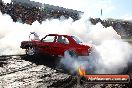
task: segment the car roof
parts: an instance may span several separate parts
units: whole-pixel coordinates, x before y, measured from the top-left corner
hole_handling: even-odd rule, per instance
[[[50,36],[69,36],[71,35],[67,35],[55,34],[47,34]]]

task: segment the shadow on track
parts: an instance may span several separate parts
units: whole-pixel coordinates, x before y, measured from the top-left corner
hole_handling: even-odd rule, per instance
[[[44,65],[49,67],[55,69],[59,63],[60,58],[51,56],[47,56],[41,55],[37,56],[39,55],[35,56],[31,56],[23,55],[25,56],[21,56],[21,58],[27,61],[29,61],[38,65]]]

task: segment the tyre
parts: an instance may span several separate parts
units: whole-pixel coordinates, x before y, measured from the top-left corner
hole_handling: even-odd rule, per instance
[[[72,50],[68,50],[64,52],[65,57],[67,55],[69,55],[73,58],[77,58],[79,56],[75,53],[76,52]]]
[[[35,55],[35,48],[33,47],[28,47],[26,50],[26,55],[32,56]]]

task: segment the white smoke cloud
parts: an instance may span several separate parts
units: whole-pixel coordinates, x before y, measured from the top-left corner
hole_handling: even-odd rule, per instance
[[[130,60],[131,57],[130,57],[132,53],[130,52],[132,48],[131,48],[127,42],[124,42],[120,40],[113,39],[111,40],[107,40],[103,41],[101,45],[97,46],[96,45],[96,50],[99,52],[100,56],[101,57],[97,58],[103,62],[99,62],[100,66],[97,67],[97,71],[95,72],[100,73],[118,73],[120,70],[120,72],[124,69],[122,68],[126,68],[129,60]]]
[[[82,68],[89,69],[96,70],[92,72],[101,74],[110,73],[117,73],[122,72],[124,68],[127,68],[128,62],[131,61],[131,57],[132,53],[131,52],[132,48],[128,43],[121,40],[121,38],[112,27],[106,28],[104,28],[99,22],[98,24],[94,26],[92,25],[86,26],[87,22],[81,22],[85,25],[82,26],[82,25],[79,20],[79,22],[75,22],[76,27],[74,28],[80,28],[80,27],[77,26],[81,26],[81,27],[80,31],[81,30],[83,31],[79,32],[80,37],[84,40],[82,41],[87,41],[87,44],[92,43],[93,47],[92,54],[91,52],[90,56],[84,57],[72,58],[68,56],[70,55],[66,55],[65,58],[62,59],[61,62],[62,63],[66,65],[67,69],[72,69],[73,72],[77,70],[80,66],[80,65],[84,67]],[[81,62],[77,59],[87,60],[83,62],[82,60]],[[76,23],[80,23],[78,24],[76,24]],[[76,29],[78,30],[80,29]],[[75,33],[77,33],[76,31]],[[91,70],[87,70],[89,71]]]
[[[13,20],[8,15],[4,15],[0,14],[0,19],[1,19],[0,23],[1,25],[0,29],[1,33],[0,40],[0,54],[17,54],[22,52],[22,50],[20,48],[20,42],[24,40],[28,40],[28,36],[31,31],[35,31],[36,32],[43,37],[47,34],[52,33],[67,34],[74,35],[78,35],[82,40],[88,44],[89,44],[90,41],[94,47],[94,49],[92,53],[89,57],[85,57],[85,59],[91,58],[90,59],[90,63],[88,64],[85,62],[85,64],[77,60],[70,58],[65,61],[64,61],[66,66],[70,66],[68,63],[75,63],[71,66],[74,67],[75,69],[73,70],[76,70],[80,64],[85,66],[85,68],[89,67],[91,66],[89,64],[94,65],[95,65],[96,71],[98,73],[109,73],[114,72],[114,73],[118,72],[118,69],[125,67],[126,67],[131,55],[131,48],[128,43],[124,42],[120,39],[120,37],[111,27],[107,28],[103,28],[100,23],[95,26],[91,25],[88,20],[84,18],[75,22],[71,19],[60,21],[56,19],[51,20],[47,20],[40,24],[36,21],[37,22],[34,22],[32,26],[24,24],[18,23],[19,22],[15,23],[11,21]],[[83,57],[79,57],[80,59]],[[61,62],[63,63],[63,59]],[[8,23],[8,27],[7,25]]]
[[[20,42],[25,39],[25,41],[28,37],[27,33],[30,31],[29,25],[24,24],[22,25],[21,23],[17,23],[13,22],[13,21],[9,15],[2,15],[0,12],[0,20],[1,18],[0,25],[1,23],[0,30],[0,52],[1,50],[0,55],[6,54],[7,55],[12,54],[16,54],[21,52],[20,47]]]

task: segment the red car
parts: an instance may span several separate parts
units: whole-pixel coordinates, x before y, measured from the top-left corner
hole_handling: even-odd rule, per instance
[[[71,56],[76,56],[74,55],[81,56],[85,56],[89,55],[91,48],[90,46],[82,44],[82,42],[75,36],[65,35],[53,34],[49,34],[47,35],[43,38],[40,40],[36,39],[38,40],[35,39],[30,41],[23,41],[21,42],[21,46],[19,46],[23,49],[26,49],[26,54],[28,55],[41,54],[45,55],[58,56],[64,56],[64,54],[67,50]]]

